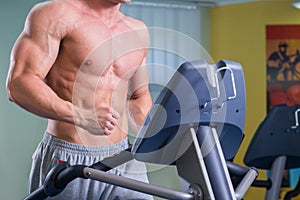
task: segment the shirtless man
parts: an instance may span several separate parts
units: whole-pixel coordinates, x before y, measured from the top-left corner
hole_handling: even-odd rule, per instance
[[[42,184],[48,172],[58,160],[64,160],[72,164],[82,164],[89,165],[128,147],[128,121],[133,121],[136,126],[132,127],[137,130],[142,123],[152,103],[148,88],[148,79],[145,63],[149,41],[147,29],[142,22],[123,15],[119,10],[121,4],[130,2],[130,0],[53,0],[36,5],[30,12],[26,20],[24,29],[15,43],[11,55],[11,64],[7,79],[8,98],[29,112],[48,119],[48,126],[42,141],[33,155],[33,162],[30,177],[30,191],[34,190]],[[153,199],[150,196],[90,180],[76,179],[56,198],[59,199]],[[110,172],[116,174],[146,181],[145,166],[136,162],[129,162]]]

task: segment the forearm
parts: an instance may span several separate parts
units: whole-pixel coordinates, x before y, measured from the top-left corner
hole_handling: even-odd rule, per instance
[[[62,121],[70,123],[74,123],[73,113],[72,108],[73,110],[73,105],[69,102],[62,99],[57,96],[54,91],[40,79],[35,76],[28,76],[24,75],[8,80],[7,87],[8,93],[10,100],[14,102],[21,107],[30,112],[39,116],[50,119]]]
[[[33,76],[22,75],[22,76],[13,79],[8,81],[7,88],[10,99],[21,107],[32,113],[45,118],[55,120],[72,124],[80,127],[86,130],[92,134],[99,135],[103,134],[108,135],[112,132],[113,128],[117,123],[117,119],[119,118],[119,114],[115,112],[112,108],[108,107],[101,107],[93,109],[88,110],[72,104],[71,102],[62,99],[46,84],[42,80],[37,77]]]

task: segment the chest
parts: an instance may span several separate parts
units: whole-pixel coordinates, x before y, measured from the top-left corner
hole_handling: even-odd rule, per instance
[[[89,17],[87,17],[77,22],[76,27],[69,31],[66,37],[62,40],[61,47],[61,53],[71,61],[75,66],[79,67],[82,72],[99,76],[103,76],[107,70],[112,68],[115,75],[121,78],[128,78],[142,63],[146,51],[147,45],[146,38],[143,31],[135,29],[126,25],[125,23],[119,23],[113,27],[108,27],[100,21]]]

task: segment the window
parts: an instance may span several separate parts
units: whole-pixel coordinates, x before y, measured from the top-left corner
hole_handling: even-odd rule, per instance
[[[142,20],[146,24],[149,29],[151,41],[147,62],[149,74],[149,81],[150,89],[152,94],[159,92],[159,88],[166,85],[166,84],[175,71],[183,62],[193,60],[204,58],[205,59],[209,59],[205,50],[200,46],[201,36],[201,10],[195,6],[191,5],[183,5],[169,4],[145,2],[137,2],[122,5],[121,11],[131,17]]]

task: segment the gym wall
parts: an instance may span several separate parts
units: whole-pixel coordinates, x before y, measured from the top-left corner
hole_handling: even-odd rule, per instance
[[[27,185],[31,156],[38,142],[41,138],[46,125],[45,121],[32,115],[22,110],[8,100],[5,88],[6,77],[9,65],[9,59],[12,46],[23,28],[25,18],[31,7],[39,1],[37,0],[29,0],[25,1],[17,0],[3,1],[0,7],[0,79],[0,177],[0,199],[12,200],[21,199],[28,192]]]
[[[247,105],[245,132],[245,137],[241,147],[237,155],[236,160],[238,163],[243,164],[243,157],[250,141],[255,131],[259,124],[264,118],[266,114],[266,38],[265,25],[294,24],[300,24],[300,10],[293,9],[290,5],[292,0],[269,0],[265,1],[260,1],[252,3],[247,3],[211,8],[211,28],[210,41],[211,55],[214,60],[224,59],[236,61],[241,63],[244,69],[246,83]],[[264,195],[265,189],[251,188],[247,194],[244,200],[263,199]],[[266,174],[260,171],[260,177],[265,178]]]

